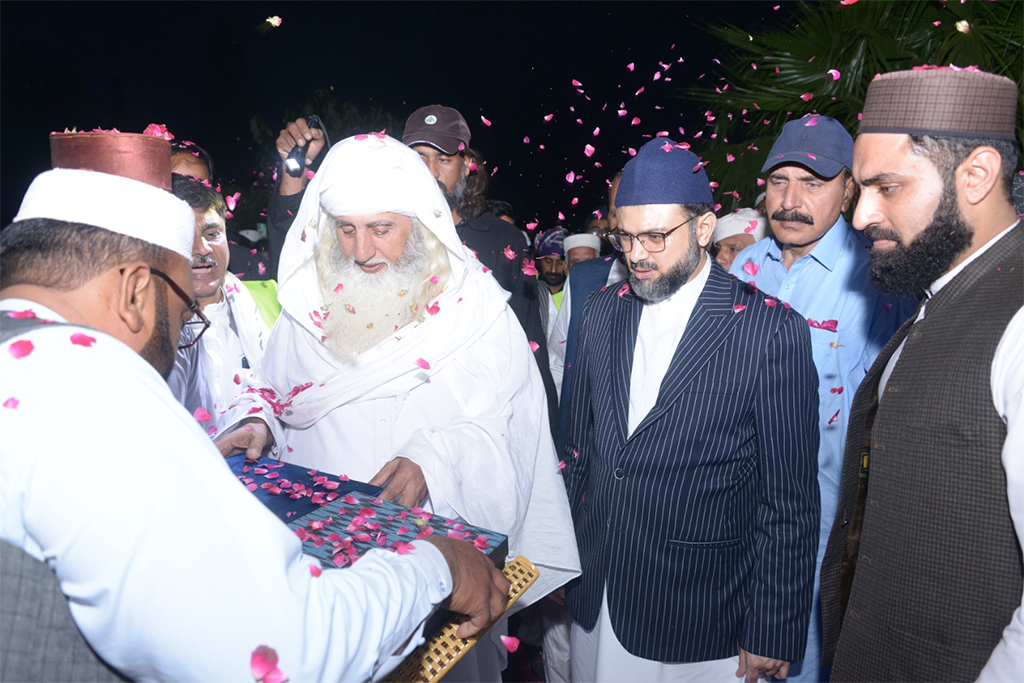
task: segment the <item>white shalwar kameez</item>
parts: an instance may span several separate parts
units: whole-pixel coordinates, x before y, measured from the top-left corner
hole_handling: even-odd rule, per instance
[[[567,499],[549,429],[544,389],[525,333],[506,304],[507,296],[458,239],[447,204],[418,154],[390,137],[373,135],[347,139],[332,148],[306,192],[281,254],[279,299],[284,309],[271,334],[256,388],[276,393],[276,407],[254,393],[243,394],[226,425],[260,411],[274,432],[276,455],[285,460],[367,482],[393,457],[406,457],[421,466],[429,491],[427,509],[508,535],[510,556],[523,555],[539,567],[540,577],[516,606],[526,606],[578,575],[580,566]],[[444,245],[451,270],[433,315],[426,314],[347,364],[326,347],[318,321],[324,313],[314,255],[321,230],[334,230],[332,216],[364,215],[387,212],[412,214]]]
[[[251,382],[253,373],[259,370],[269,335],[269,331],[249,291],[235,275],[227,273],[222,288],[224,296],[221,302],[204,306],[204,312],[212,324],[199,341],[199,368],[209,393],[208,404],[203,406],[213,418],[209,421],[204,421],[203,425],[224,426],[220,419],[231,406],[240,388]]]
[[[0,537],[53,567],[79,629],[102,658],[133,680],[251,681],[250,655],[261,644],[277,650],[279,669],[293,681],[366,680],[388,672],[422,637],[409,637],[450,590],[451,578],[444,557],[432,546],[421,542],[411,555],[372,550],[350,569],[326,569],[316,578],[296,536],[239,483],[195,419],[177,402],[163,379],[144,359],[116,339],[86,327],[47,325],[0,345]],[[62,321],[57,313],[29,300],[7,299],[0,306],[4,310],[33,312],[39,318]]]

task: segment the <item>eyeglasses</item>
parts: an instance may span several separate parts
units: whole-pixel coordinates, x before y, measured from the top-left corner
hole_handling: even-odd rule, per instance
[[[151,272],[165,281],[171,290],[187,304],[193,316],[184,324],[190,333],[195,335],[191,340],[183,344],[179,344],[178,349],[183,350],[189,348],[197,343],[211,324],[210,320],[204,315],[200,309],[198,302],[190,298],[186,292],[166,274],[150,265]]]
[[[630,252],[634,245],[634,240],[638,240],[648,253],[659,253],[665,250],[667,237],[677,230],[699,216],[695,215],[665,232],[646,232],[635,235],[616,231],[608,233],[607,237],[613,247],[622,252]]]

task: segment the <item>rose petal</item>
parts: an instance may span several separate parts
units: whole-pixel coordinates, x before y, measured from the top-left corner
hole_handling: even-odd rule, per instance
[[[71,343],[80,346],[84,346],[87,348],[96,343],[96,339],[80,332],[77,332],[71,336]]]
[[[734,313],[738,313],[741,312],[746,309],[746,306],[742,304],[738,304],[733,307],[733,309]]]
[[[504,635],[500,636],[500,637],[503,644],[510,653],[516,652],[519,647],[520,643],[519,639],[515,637]]]
[[[196,420],[201,422],[211,420],[214,416],[207,410],[201,406],[194,411],[193,416]]]
[[[16,409],[20,403],[18,399],[14,397],[10,397],[2,404],[4,408],[11,409]]]
[[[743,265],[743,270],[752,277],[756,276],[760,268],[750,260]]]
[[[261,645],[252,652],[250,662],[252,674],[257,681],[261,680],[271,671],[277,668],[278,658],[276,651],[274,649],[264,645]]]
[[[427,361],[422,358],[418,358],[414,363],[424,370],[430,370],[430,365]]]
[[[489,120],[485,117],[481,115],[481,120],[484,126],[489,127],[492,125],[490,120]]]

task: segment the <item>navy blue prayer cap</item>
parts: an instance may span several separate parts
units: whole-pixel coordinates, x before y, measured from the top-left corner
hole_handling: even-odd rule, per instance
[[[712,204],[713,200],[710,184],[701,161],[694,153],[676,146],[675,142],[665,137],[659,137],[645,144],[633,159],[628,162],[623,169],[615,203],[616,207],[661,204]]]
[[[542,233],[536,240],[535,251],[537,257],[542,257],[552,255],[564,257],[564,253],[563,242],[568,233],[565,228],[558,226]]]
[[[814,115],[810,115],[803,118],[786,123],[782,132],[773,145],[766,161],[761,170],[766,172],[782,164],[796,164],[806,167],[819,176],[825,178],[833,178],[845,168],[852,170],[853,139],[841,123],[831,117]]]

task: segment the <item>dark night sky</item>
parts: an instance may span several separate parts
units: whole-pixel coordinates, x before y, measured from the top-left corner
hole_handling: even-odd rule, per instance
[[[573,227],[603,198],[605,182],[628,158],[625,151],[663,130],[688,141],[703,125],[703,107],[680,99],[676,91],[712,68],[717,47],[697,29],[697,20],[720,20],[751,28],[782,21],[787,8],[773,9],[779,2],[201,2],[7,2],[0,9],[0,119],[4,123],[0,144],[0,214],[8,225],[32,176],[50,167],[47,133],[73,126],[141,132],[149,122],[164,123],[177,137],[196,141],[214,155],[222,181],[245,183],[260,162],[249,131],[250,117],[260,113],[276,132],[286,109],[296,108],[318,88],[332,86],[339,99],[363,108],[373,101],[402,122],[418,106],[438,102],[458,108],[470,124],[474,144],[497,169],[488,196],[512,201],[522,219],[539,218],[542,229],[554,225],[561,210]],[[271,30],[264,19],[279,14],[283,25]],[[582,177],[570,186],[564,178],[569,170]],[[588,142],[598,150],[590,159],[583,154]],[[578,79],[589,101],[571,84]],[[622,102],[629,114],[621,118],[617,112]]]

